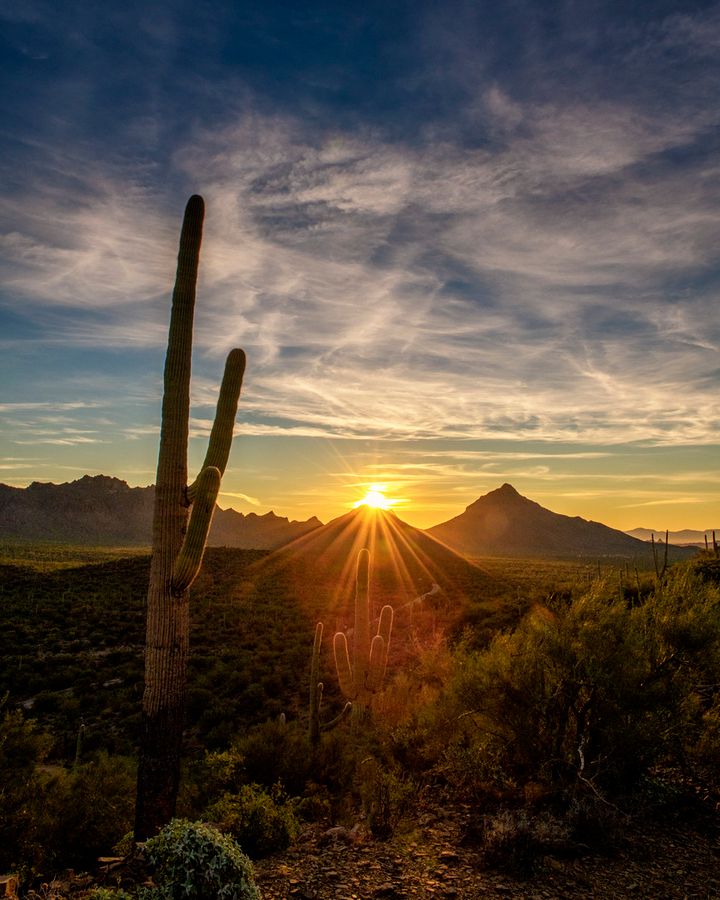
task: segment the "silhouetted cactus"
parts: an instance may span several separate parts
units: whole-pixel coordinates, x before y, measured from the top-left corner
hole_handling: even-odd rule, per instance
[[[245,364],[244,351],[235,348],[228,355],[206,458],[197,480],[188,486],[187,465],[192,338],[198,264],[204,214],[204,200],[195,195],[187,203],[181,236],[164,374],[164,390],[153,525],[153,549],[148,596],[145,661],[145,684],[138,778],[135,836],[140,841],[154,834],[173,817],[179,781],[179,768],[184,715],[189,632],[188,589],[199,572],[222,475],[228,459]]]
[[[370,639],[371,623],[371,613],[369,593],[369,551],[363,548],[358,555],[356,581],[355,615],[352,662],[350,658],[346,636],[341,631],[335,634],[333,643],[335,661],[340,687],[344,695],[353,702],[353,715],[362,718],[369,705],[372,695],[380,690],[386,667],[393,620],[393,609],[387,605],[382,609],[376,634]]]
[[[661,561],[659,557],[654,537],[654,533],[651,533],[651,542],[654,566],[656,578],[659,582],[663,578],[667,569],[668,563],[669,530],[666,530],[664,549],[664,554]]]
[[[320,723],[320,712],[324,687],[323,682],[319,680],[319,668],[320,652],[324,623],[317,623],[315,633],[311,665],[309,709],[309,740],[312,745],[318,745],[321,732],[326,732],[332,730],[348,715],[352,708],[352,703],[347,702],[339,714],[327,723]]]

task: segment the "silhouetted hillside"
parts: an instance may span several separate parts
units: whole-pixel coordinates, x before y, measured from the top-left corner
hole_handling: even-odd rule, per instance
[[[430,535],[403,522],[393,513],[361,507],[307,534],[266,557],[254,567],[253,580],[256,586],[281,581],[288,586],[288,602],[295,602],[308,615],[324,621],[327,634],[353,627],[356,559],[361,548],[367,547],[371,555],[370,585],[374,615],[378,616],[383,604],[390,604],[395,612],[395,619],[392,657],[397,661],[410,654],[412,642],[421,635],[424,640],[432,631],[452,629],[461,622],[473,620],[479,627],[479,632],[489,634],[506,625],[515,611],[509,612],[504,600],[516,594],[505,583],[437,541]]]
[[[124,481],[113,477],[86,475],[74,482],[59,484],[34,482],[24,489],[0,484],[0,535],[6,539],[42,540],[84,544],[107,544],[148,545],[150,540],[154,495],[154,487],[132,488]]]
[[[448,521],[428,529],[429,534],[456,550],[469,556],[548,557],[606,557],[647,558],[652,552],[648,544],[625,533],[596,522],[555,513],[520,495],[511,485],[506,483],[502,487],[483,496],[467,507],[464,513]],[[689,554],[679,548],[670,548],[671,557],[676,560]]]
[[[59,484],[34,482],[24,489],[0,484],[0,537],[12,540],[59,541],[74,544],[148,546],[151,540],[154,493],[154,486],[132,488],[123,480],[102,475],[92,477],[87,475],[74,482]],[[224,546],[249,549],[275,549],[322,524],[314,517],[304,522],[290,521],[271,512],[261,516],[217,508],[208,540],[209,546]]]

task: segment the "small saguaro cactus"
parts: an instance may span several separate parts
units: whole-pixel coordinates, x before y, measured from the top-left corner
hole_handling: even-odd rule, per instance
[[[324,687],[323,682],[319,680],[319,662],[324,624],[319,622],[316,626],[311,665],[309,708],[309,739],[312,746],[318,745],[320,738],[320,733],[329,731],[336,727],[348,714],[352,708],[352,703],[348,701],[338,715],[327,723],[320,723],[320,712]]]
[[[346,635],[341,632],[335,633],[333,645],[335,661],[340,687],[344,695],[353,702],[353,715],[357,720],[363,717],[369,706],[372,695],[380,690],[386,668],[393,617],[393,608],[386,604],[381,611],[377,633],[371,638],[371,609],[369,593],[369,551],[363,548],[358,555],[356,581],[355,614],[352,663],[350,657]]]
[[[205,205],[200,196],[194,196],[187,202],[181,236],[164,374],[164,390],[153,524],[153,547],[147,605],[145,672],[136,809],[135,840],[143,840],[153,835],[173,817],[179,783],[180,757],[184,721],[187,661],[189,646],[189,614],[188,589],[199,572],[222,475],[228,460],[245,365],[244,351],[235,348],[228,355],[206,457],[197,479],[188,486],[187,469],[192,338],[198,264]]]
[[[661,560],[660,558],[654,536],[654,533],[651,533],[651,541],[653,558],[656,577],[658,581],[662,579],[667,569],[668,565],[669,531],[666,530],[664,549],[664,554]]]

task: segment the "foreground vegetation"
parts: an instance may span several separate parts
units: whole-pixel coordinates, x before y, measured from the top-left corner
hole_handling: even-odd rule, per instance
[[[682,795],[716,792],[720,758],[720,595],[717,559],[673,566],[659,583],[648,575],[622,582],[616,571],[593,581],[568,569],[511,587],[491,614],[476,598],[448,628],[437,611],[407,621],[403,658],[391,657],[386,690],[374,699],[371,719],[343,722],[314,747],[309,745],[307,703],[314,624],[320,609],[287,600],[294,592],[273,569],[273,577],[257,574],[262,552],[210,551],[195,595],[188,728],[180,812],[185,820],[210,822],[254,859],[292,843],[304,821],[352,824],[359,821],[380,840],[412,821],[417,798],[427,789],[471,801],[487,862],[531,869],[538,849],[553,840],[595,847],[613,843],[631,806],[674,806]],[[0,828],[0,870],[22,871],[26,880],[67,867],[89,867],[132,829],[135,768],[134,750],[140,697],[142,620],[148,560],[140,558],[56,572],[5,569],[1,605],[6,646],[1,671],[0,792],[4,814]],[[326,712],[342,708],[334,674],[322,660]],[[233,859],[235,844],[223,846]]]

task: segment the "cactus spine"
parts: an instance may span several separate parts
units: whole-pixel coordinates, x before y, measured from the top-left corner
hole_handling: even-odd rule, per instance
[[[309,738],[311,745],[315,746],[320,742],[320,733],[332,730],[348,715],[352,708],[352,703],[347,702],[341,712],[334,718],[326,723],[320,723],[320,712],[324,687],[323,682],[319,680],[319,671],[320,651],[324,626],[320,621],[316,626],[311,665],[309,708],[310,715],[309,720]]]
[[[153,548],[148,595],[142,728],[140,743],[135,830],[135,840],[144,840],[155,833],[173,817],[179,781],[180,757],[184,720],[186,671],[189,643],[189,615],[188,590],[200,569],[220,483],[228,459],[245,364],[244,351],[235,349],[228,355],[206,458],[198,478],[188,487],[187,466],[192,338],[198,264],[204,216],[204,201],[197,195],[188,200],[182,227],[165,365],[161,431],[156,483],[153,525]]]
[[[353,702],[354,715],[359,719],[363,717],[369,706],[372,695],[380,691],[386,667],[394,613],[390,606],[384,606],[381,612],[377,633],[371,638],[371,609],[369,593],[369,552],[365,548],[358,554],[356,580],[355,617],[352,662],[350,656],[346,635],[341,632],[335,634],[333,644],[335,661],[340,687],[344,695]]]

